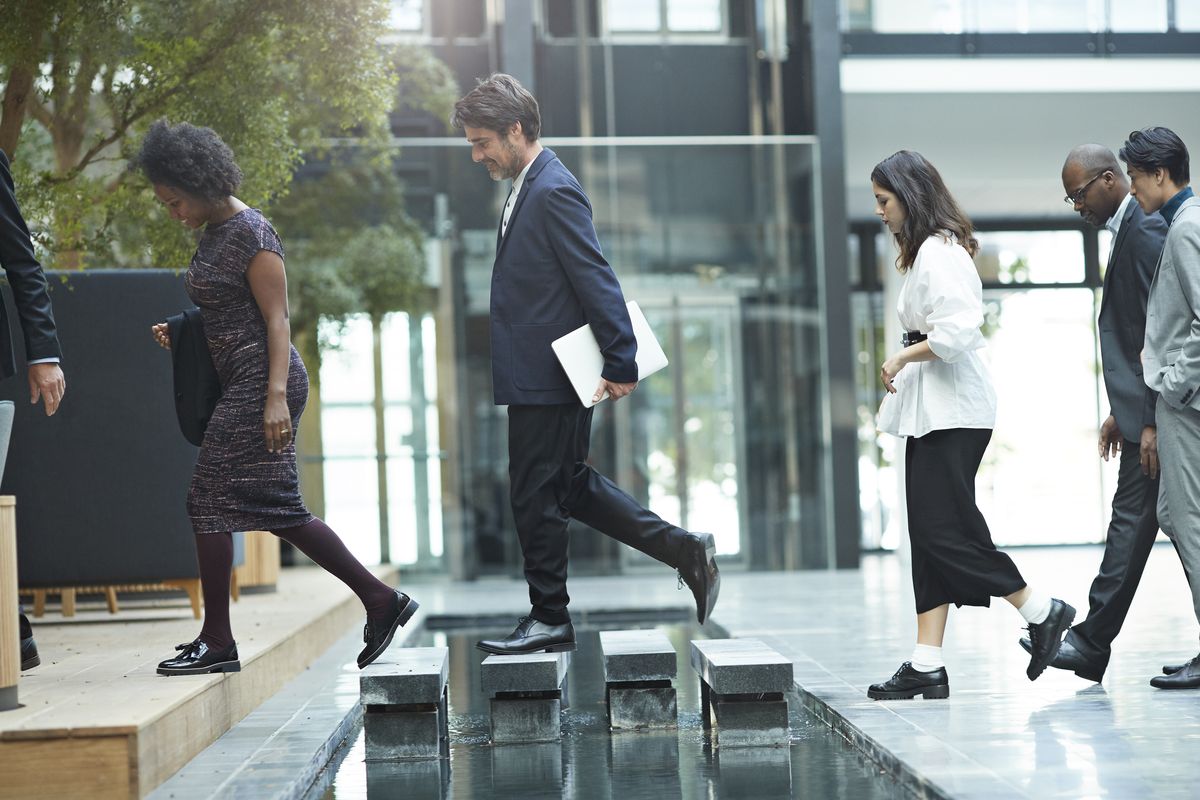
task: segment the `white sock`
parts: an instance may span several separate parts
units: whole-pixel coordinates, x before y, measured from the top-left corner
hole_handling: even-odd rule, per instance
[[[917,644],[914,649],[911,661],[913,669],[923,672],[929,672],[945,667],[941,646]]]
[[[1035,589],[1031,589],[1028,599],[1018,610],[1024,619],[1031,624],[1039,624],[1045,622],[1051,610],[1052,597]]]

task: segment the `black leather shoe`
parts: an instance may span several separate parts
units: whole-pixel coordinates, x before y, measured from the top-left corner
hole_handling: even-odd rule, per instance
[[[576,649],[575,633],[570,622],[558,625],[551,625],[537,620],[530,616],[521,618],[512,634],[503,639],[478,641],[476,647],[484,652],[502,655],[511,655],[541,652],[555,652],[572,651]]]
[[[1183,663],[1172,665],[1163,665],[1162,669],[1163,675],[1172,675],[1182,670],[1187,666],[1189,662],[1183,662]]]
[[[361,669],[375,661],[391,643],[397,629],[407,623],[415,613],[419,606],[417,602],[401,591],[395,590],[393,606],[387,617],[373,621],[369,616],[364,627],[364,647],[357,657],[357,665]]]
[[[241,666],[235,642],[224,648],[215,650],[206,643],[198,639],[192,642],[176,646],[176,650],[182,651],[180,655],[164,661],[158,665],[157,672],[162,675],[187,675],[226,672],[240,672]]]
[[[1200,654],[1172,673],[1153,677],[1150,682],[1151,686],[1162,689],[1193,689],[1200,688]]]
[[[1054,659],[1060,649],[1064,633],[1070,628],[1076,612],[1072,606],[1058,599],[1052,599],[1050,612],[1046,620],[1041,623],[1028,625],[1031,659],[1026,673],[1030,680],[1036,680]]]
[[[698,623],[704,624],[711,614],[717,601],[720,589],[720,573],[715,561],[715,541],[712,534],[687,533],[687,539],[681,546],[677,568],[681,585],[686,584],[691,590],[696,601]]]
[[[949,688],[948,673],[944,667],[930,672],[917,671],[906,660],[890,679],[884,682],[871,685],[868,690],[868,697],[875,700],[889,700],[912,699],[919,694],[926,699],[944,699],[949,697]]]
[[[1063,640],[1058,652],[1050,664],[1051,667],[1073,672],[1079,677],[1100,684],[1107,665],[1102,665],[1090,660],[1073,645],[1068,638]],[[1022,637],[1019,642],[1022,648],[1028,653],[1032,653],[1032,644],[1028,638]]]
[[[20,670],[25,671],[40,665],[41,661],[33,635],[31,624],[25,614],[19,612],[20,660]]]
[[[21,638],[20,649],[20,671],[24,672],[40,665],[41,661],[34,637]]]

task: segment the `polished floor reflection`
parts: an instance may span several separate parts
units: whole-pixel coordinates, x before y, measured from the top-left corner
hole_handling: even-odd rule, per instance
[[[702,729],[698,709],[698,685],[687,659],[687,641],[702,634],[688,625],[662,626],[679,653],[678,703],[680,710],[680,730],[612,733],[608,729],[603,701],[604,684],[597,629],[582,631],[568,681],[561,743],[493,746],[488,741],[488,701],[479,684],[478,653],[472,648],[477,637],[505,631],[461,630],[449,634],[427,633],[417,644],[449,644],[450,650],[451,758],[440,762],[365,762],[361,725],[307,796],[312,800],[368,798],[605,798],[669,800],[673,798],[772,798],[815,797],[866,800],[907,797],[901,787],[805,711],[797,695],[790,696],[792,741],[788,748],[712,748]],[[619,628],[640,627],[626,623],[606,627]]]

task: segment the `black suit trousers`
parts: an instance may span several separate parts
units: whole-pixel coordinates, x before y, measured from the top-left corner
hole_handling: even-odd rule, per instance
[[[661,519],[586,463],[589,449],[592,409],[576,403],[557,405],[509,405],[510,499],[524,558],[524,570],[529,589],[533,617],[548,624],[561,624],[569,621],[567,588],[569,520],[575,519],[670,566],[675,566],[687,532]]]
[[[1126,440],[1121,451],[1117,488],[1112,501],[1112,513],[1100,569],[1091,586],[1089,597],[1090,608],[1087,618],[1068,633],[1069,640],[1083,655],[1107,665],[1111,644],[1121,629],[1158,532],[1157,505],[1159,481],[1151,479],[1141,471],[1139,443]]]

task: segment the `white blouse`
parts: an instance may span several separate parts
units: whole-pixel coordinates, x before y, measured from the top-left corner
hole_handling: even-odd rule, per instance
[[[980,329],[983,322],[982,284],[972,258],[956,239],[933,235],[923,243],[898,295],[897,311],[904,330],[925,333],[936,360],[906,364],[893,382],[896,392],[886,394],[878,412],[877,430],[898,436],[920,437],[934,430],[958,428],[994,428],[996,412],[996,398],[990,375],[978,352],[986,345]]]

